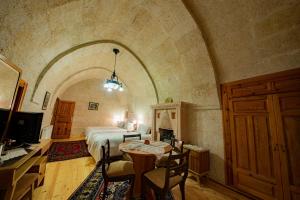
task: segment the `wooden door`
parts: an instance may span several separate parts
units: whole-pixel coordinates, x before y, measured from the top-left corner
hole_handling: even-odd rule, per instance
[[[54,111],[51,124],[53,124],[53,128],[52,137],[54,139],[62,139],[69,138],[71,130],[72,124],[72,119],[75,106],[75,102],[69,101],[64,101],[57,99],[55,105]]]
[[[229,100],[229,110],[232,147],[233,181],[234,186],[240,189],[265,199],[282,199],[282,191],[280,175],[280,160],[277,142],[275,123],[273,112],[272,96],[263,96],[240,98],[236,98]]]
[[[275,109],[279,143],[280,148],[281,166],[283,182],[283,186],[285,199],[291,199],[293,200],[300,199],[300,93],[290,93],[286,94],[279,94],[273,96]]]

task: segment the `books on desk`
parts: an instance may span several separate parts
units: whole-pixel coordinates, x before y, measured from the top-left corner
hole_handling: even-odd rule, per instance
[[[15,149],[7,150],[5,155],[2,155],[1,158],[2,161],[10,160],[11,159],[25,155],[29,154],[28,153],[24,148],[17,148]]]

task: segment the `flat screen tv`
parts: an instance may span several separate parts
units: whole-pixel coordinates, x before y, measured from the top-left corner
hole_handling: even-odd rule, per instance
[[[41,127],[43,117],[43,113],[23,112],[13,112],[11,118],[11,119],[8,130],[8,138],[10,139],[17,140],[15,141],[19,144],[27,143],[30,144],[39,143]]]

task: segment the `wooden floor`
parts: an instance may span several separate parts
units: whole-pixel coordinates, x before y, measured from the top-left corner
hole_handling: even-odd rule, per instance
[[[49,199],[58,200],[66,200],[76,189],[84,180],[95,167],[95,163],[92,157],[84,157],[76,159],[63,161],[47,163],[46,168],[46,172],[44,185],[40,187],[35,189],[33,196],[33,200],[51,200]],[[212,184],[208,184],[205,186],[200,186],[197,182],[190,178],[188,178],[186,184],[186,200],[222,200],[243,199],[247,199],[239,195],[228,190],[220,189]],[[180,200],[181,198],[179,187],[177,185],[172,191],[176,200]]]
[[[66,200],[72,193],[84,180],[95,167],[95,163],[92,157],[85,157],[81,158],[63,161],[47,163],[46,168],[46,172],[44,185],[40,187],[36,188],[33,194],[33,200],[46,200],[50,199],[57,200]]]
[[[58,200],[66,200],[72,193],[84,180],[88,175],[95,167],[95,163],[92,157],[85,157],[71,160],[55,162],[47,163],[46,169],[46,173],[44,185],[34,190],[33,199],[36,200],[51,200],[49,199]],[[240,196],[224,191],[219,192],[207,186],[200,186],[197,182],[190,178],[188,178],[186,184],[186,200],[222,200],[241,199],[245,199]],[[175,187],[172,191],[176,200],[180,200],[181,198],[179,187]],[[223,195],[227,194],[228,196]]]

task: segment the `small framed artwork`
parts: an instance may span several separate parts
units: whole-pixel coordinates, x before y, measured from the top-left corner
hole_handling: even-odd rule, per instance
[[[47,108],[48,103],[50,98],[50,94],[47,90],[46,93],[44,97],[43,105],[42,106],[42,110],[46,110]]]
[[[99,103],[93,102],[89,102],[88,110],[98,110]]]

